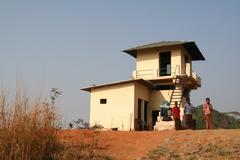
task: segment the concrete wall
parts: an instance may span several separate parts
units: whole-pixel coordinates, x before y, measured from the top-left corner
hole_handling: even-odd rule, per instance
[[[136,71],[140,72],[138,73],[145,76],[140,76],[143,78],[148,79],[152,79],[157,78],[159,65],[159,57],[158,52],[154,49],[144,49],[146,50],[141,50],[137,51],[136,66]]]
[[[126,84],[121,84],[112,86],[108,86],[94,89],[91,91],[90,112],[90,125],[94,125],[96,123],[103,125],[104,127],[109,129],[113,128],[117,128],[120,130],[130,130],[130,122],[132,130],[134,127],[134,102],[133,100],[135,99],[134,94],[135,90],[134,89],[134,83],[128,83]],[[107,104],[100,104],[100,99],[102,98],[107,99]]]
[[[134,126],[134,119],[138,119],[138,99],[142,99],[141,110],[141,119],[144,120],[144,101],[149,102],[148,109],[148,116],[147,114],[148,119],[147,121],[149,122],[151,118],[150,105],[150,89],[144,85],[138,82],[130,82],[132,83],[114,85],[112,86],[108,86],[95,89],[91,91],[90,118],[90,125],[94,125],[95,123],[103,125],[105,129],[117,128],[120,130],[130,130],[130,121],[131,123],[131,129],[134,130],[136,126]],[[107,104],[100,104],[100,99],[107,99]]]
[[[153,110],[158,110],[161,103],[165,101],[169,101],[170,99],[168,93],[170,91],[166,90],[162,90],[158,91],[152,91],[151,93],[151,97],[150,104]]]
[[[137,55],[136,70],[141,70],[154,69],[158,69],[158,54],[157,50],[153,49],[144,49],[146,50],[141,50],[137,51]]]

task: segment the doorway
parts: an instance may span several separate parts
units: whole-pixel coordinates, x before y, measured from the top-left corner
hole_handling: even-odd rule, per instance
[[[148,102],[146,101],[144,101],[144,130],[149,130],[149,128],[148,125],[149,127],[148,122]]]
[[[136,123],[137,125],[136,128],[137,126],[136,130],[140,131],[143,130],[142,114],[142,99],[138,99],[138,109],[137,114],[138,112],[137,117]]]

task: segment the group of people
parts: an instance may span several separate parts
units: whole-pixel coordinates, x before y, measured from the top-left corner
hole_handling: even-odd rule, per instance
[[[184,106],[184,119],[185,123],[184,128],[181,124],[180,113],[180,109],[178,104],[176,101],[174,107],[171,108],[172,113],[175,124],[175,128],[176,130],[185,129],[194,129],[196,124],[195,124],[193,119],[192,116],[194,107],[193,106],[190,102],[190,99],[188,98],[186,99],[186,103]],[[213,107],[210,101],[210,98],[206,98],[206,101],[204,105],[203,106],[203,113],[205,121],[206,129],[212,129],[213,127]]]

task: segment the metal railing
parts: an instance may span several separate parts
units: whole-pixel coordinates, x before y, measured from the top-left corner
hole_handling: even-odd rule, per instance
[[[177,66],[175,67],[174,72],[172,76],[174,78],[178,75],[179,75],[180,71],[180,66],[179,65],[175,65]],[[173,79],[172,84],[170,86],[168,93],[169,96],[171,96],[173,91],[173,87],[176,82],[176,80],[177,79]],[[178,70],[178,74],[177,73]],[[171,94],[170,95],[170,93],[171,93]]]
[[[133,79],[140,79],[138,78],[147,79],[156,79],[160,77],[169,76],[174,78],[178,75],[182,75],[181,74],[180,68],[181,69],[180,65],[176,65],[175,67],[171,67],[171,73],[167,72],[167,69],[165,68],[161,68],[159,72],[159,69],[151,69],[137,70],[133,71],[132,76]],[[200,87],[201,85],[201,79],[196,72],[192,72],[190,75],[186,74],[189,76],[190,76],[195,79],[195,80]]]

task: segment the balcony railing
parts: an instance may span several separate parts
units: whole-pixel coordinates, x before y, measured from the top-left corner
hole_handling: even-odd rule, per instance
[[[133,71],[132,75],[133,79],[140,79],[138,78],[147,79],[152,79],[156,78],[158,74],[158,70],[156,69],[157,70],[151,69],[146,69],[144,70],[137,70]]]
[[[201,79],[196,72],[192,72],[192,76],[195,80],[200,87],[201,85]]]
[[[140,79],[138,78],[147,79],[157,79],[161,77],[166,77],[180,75],[180,69],[178,68],[181,68],[177,66],[175,67],[161,68],[159,73],[159,69],[153,69],[137,70],[133,71],[132,76],[133,79]]]
[[[168,67],[168,69],[164,69],[160,70],[160,74],[158,69],[153,69],[137,70],[133,71],[132,76],[133,79],[157,79],[173,77],[178,76],[176,75],[187,75],[188,77],[192,77],[196,82],[198,86],[201,86],[201,79],[196,72],[193,72],[189,73],[190,70],[185,71],[183,74],[181,74],[181,70],[180,72],[181,67],[178,65],[174,67],[171,67],[170,72]]]

